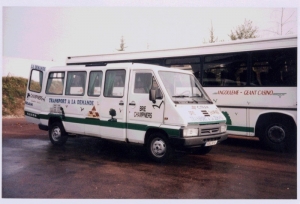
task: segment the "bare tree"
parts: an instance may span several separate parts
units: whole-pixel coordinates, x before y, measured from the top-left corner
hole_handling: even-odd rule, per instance
[[[214,36],[214,29],[212,24],[212,20],[211,23],[211,28],[209,29],[210,37],[208,41],[208,43],[213,43],[218,42],[218,38]],[[204,38],[203,44],[206,44],[207,43],[205,39]]]
[[[126,47],[125,46],[125,41],[122,35],[121,39],[120,48],[116,50],[121,51],[125,51],[125,48],[128,48]]]
[[[217,39],[214,35],[214,29],[212,24],[212,20],[211,22],[210,35],[209,43],[214,43],[218,41],[218,37]]]
[[[256,33],[258,32],[258,28],[257,26],[253,26],[251,20],[246,20],[245,18],[244,24],[238,26],[234,32],[231,29],[231,34],[228,36],[232,39],[231,40],[243,39],[256,38],[258,37]]]
[[[285,15],[285,8],[282,8],[280,9],[279,20],[275,22],[276,24],[277,31],[267,30],[265,31],[274,33],[278,35],[285,35],[294,33],[292,31],[293,28],[291,28],[288,30],[287,31],[284,29],[286,26],[288,24],[295,21],[296,20],[292,20],[292,18],[294,15],[296,11],[295,11],[291,14],[288,16]]]

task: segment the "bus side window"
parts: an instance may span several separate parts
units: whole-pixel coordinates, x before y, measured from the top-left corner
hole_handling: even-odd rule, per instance
[[[277,50],[271,50],[254,52],[252,55],[252,59],[253,63],[252,66],[251,85],[258,86],[297,86],[297,80],[296,78],[297,74],[297,70],[295,65],[297,60],[296,55],[296,49],[279,49]]]
[[[62,95],[63,93],[64,83],[65,73],[63,72],[51,72],[48,77],[46,90],[46,94]]]
[[[282,77],[284,85],[289,86],[297,86],[297,68],[296,63],[295,65],[292,61],[290,65],[287,65],[283,68],[282,73]]]
[[[208,70],[205,74],[203,79],[203,83],[204,85],[213,86],[217,86],[220,84],[217,81],[216,74],[211,71],[213,70]]]
[[[239,83],[240,83],[239,86],[245,86],[247,83],[247,68],[243,69],[242,70],[242,71],[239,75],[240,78]]]
[[[204,57],[203,70],[204,72],[202,76],[202,82],[203,86],[212,87],[217,87],[219,86],[228,87],[247,86],[247,53],[241,52],[243,53],[220,54],[213,55],[209,55]]]
[[[88,95],[91,96],[100,96],[101,92],[102,79],[103,75],[102,71],[93,71],[91,72],[90,73],[89,82],[88,91]]]
[[[42,88],[43,76],[43,72],[38,70],[32,70],[31,73],[29,85],[29,90],[35,92],[40,93]]]

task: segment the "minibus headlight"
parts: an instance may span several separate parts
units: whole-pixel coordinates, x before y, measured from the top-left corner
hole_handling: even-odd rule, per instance
[[[184,129],[183,132],[183,136],[185,137],[198,136],[198,134],[199,130],[196,128],[192,128],[194,129]]]
[[[227,128],[227,126],[226,125],[222,125],[221,128],[221,132],[226,132]]]

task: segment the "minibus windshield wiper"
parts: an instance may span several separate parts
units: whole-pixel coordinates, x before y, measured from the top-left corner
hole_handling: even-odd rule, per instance
[[[180,95],[176,95],[171,97],[178,98],[187,98],[187,97],[192,99],[192,102],[198,103],[199,102],[192,98],[194,96]],[[197,95],[197,97],[198,97],[198,96]]]
[[[204,96],[202,94],[202,96],[198,94],[196,94],[189,97],[192,98],[200,98],[205,99],[208,103],[213,104],[213,102],[209,99],[208,99]],[[194,101],[195,101],[197,100],[191,99]],[[196,101],[198,102],[200,102],[200,101]]]

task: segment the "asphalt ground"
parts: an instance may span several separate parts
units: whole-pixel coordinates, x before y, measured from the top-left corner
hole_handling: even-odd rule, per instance
[[[26,122],[24,118],[3,118],[2,123],[2,200],[7,201],[12,201],[24,198],[39,199],[113,199],[151,199],[170,199],[174,201],[181,199],[189,199],[186,201],[197,201],[201,199],[231,199],[235,200],[244,199],[259,199],[275,201],[297,201],[297,154],[275,152],[263,149],[257,139],[231,136],[225,141],[213,147],[212,151],[206,155],[195,155],[184,152],[176,152],[173,157],[167,163],[159,164],[148,159],[143,147],[112,142],[92,137],[70,137],[64,147],[56,147],[51,144],[47,132],[39,130],[37,126]]]

